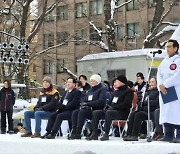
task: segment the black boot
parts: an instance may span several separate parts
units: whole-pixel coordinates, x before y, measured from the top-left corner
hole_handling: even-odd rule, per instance
[[[127,141],[138,141],[138,137],[136,136],[132,136],[128,137],[122,140]]]
[[[71,136],[71,139],[81,139],[81,132],[82,128],[77,127],[75,135]]]
[[[42,137],[41,135],[41,139],[43,139],[47,138],[47,137],[50,133],[51,132],[46,132]]]
[[[87,140],[98,140],[98,133],[93,131],[91,135],[90,136],[85,138]]]
[[[108,133],[104,133],[102,137],[101,136],[100,140],[103,141],[109,140],[109,134]]]
[[[68,137],[69,140],[74,139],[74,137],[76,133],[76,126],[73,126],[72,129],[71,133]]]
[[[53,131],[45,138],[50,139],[55,139],[56,135],[57,134]]]

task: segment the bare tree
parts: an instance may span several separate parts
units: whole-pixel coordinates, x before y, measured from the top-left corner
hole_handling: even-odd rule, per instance
[[[170,12],[171,11],[174,4],[175,0],[154,0],[155,4],[155,11],[154,16],[152,22],[152,26],[150,31],[148,35],[144,41],[143,49],[144,48],[150,48],[154,47],[157,42],[160,46],[160,41],[159,39],[166,35],[166,34],[171,33],[174,31],[177,26],[177,24],[175,24],[168,22],[163,22],[165,18]],[[169,27],[164,28],[163,30],[159,32],[160,29],[163,24],[165,24]],[[168,8],[165,9],[165,3],[167,3],[169,4]]]

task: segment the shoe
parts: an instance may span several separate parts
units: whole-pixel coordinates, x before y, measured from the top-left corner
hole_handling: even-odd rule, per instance
[[[136,136],[130,136],[132,137],[128,137],[122,140],[126,141],[138,141],[138,137]]]
[[[132,135],[128,135],[122,138],[124,139],[122,140],[127,141],[125,140],[131,137],[131,136]]]
[[[31,138],[40,138],[41,137],[40,133],[35,132],[32,136],[31,134]]]
[[[44,139],[51,133],[46,132],[48,133],[46,133],[42,136],[39,138]]]
[[[90,136],[85,138],[85,139],[90,141],[91,140],[98,140],[98,133],[94,132],[92,132],[92,134]]]
[[[104,133],[102,137],[101,136],[100,140],[103,141],[109,140],[109,135],[110,134]]]
[[[11,130],[6,133],[13,134],[14,134],[14,131],[12,130]]]
[[[5,131],[1,131],[1,134],[6,134],[6,132]]]
[[[139,138],[142,139],[146,139],[147,135],[145,134],[140,134]]]
[[[82,128],[77,127],[76,132],[71,135],[70,139],[73,139],[71,140],[76,139],[81,139],[81,132]]]
[[[31,137],[33,135],[31,134],[33,133],[29,132],[26,131],[25,133],[20,136],[23,137]]]
[[[164,134],[163,136],[163,133],[157,133],[159,134],[155,134],[152,138],[152,141],[157,141],[162,138],[163,138]]]
[[[56,135],[57,134],[51,134],[53,133],[50,134],[45,138],[50,139],[55,139]]]

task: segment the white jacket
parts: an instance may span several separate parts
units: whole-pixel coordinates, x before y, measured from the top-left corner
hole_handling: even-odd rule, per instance
[[[180,55],[177,55],[177,54],[172,57],[167,57],[163,60],[158,69],[157,76],[158,87],[162,84],[167,88],[174,86],[178,97],[178,100],[165,104],[164,104],[160,93],[159,97],[160,109],[160,124],[167,123],[180,125]],[[170,67],[171,64],[176,64],[176,66],[177,66],[175,70],[171,70]]]

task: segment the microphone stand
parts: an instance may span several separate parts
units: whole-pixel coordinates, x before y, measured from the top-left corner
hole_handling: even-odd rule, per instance
[[[150,109],[149,96],[149,92],[147,89],[147,95],[148,109],[148,113],[147,128],[147,142],[151,142],[152,141],[152,137],[150,131]],[[157,53],[153,53],[153,58],[152,56],[150,68],[148,74],[146,86],[146,90],[147,88],[148,82],[150,78],[150,74],[152,69],[153,61],[154,63],[155,55]],[[142,96],[144,97],[144,95]],[[142,99],[144,100],[144,98]]]

